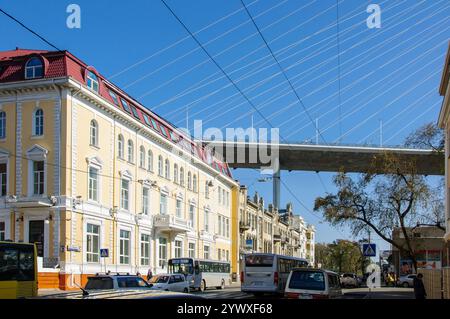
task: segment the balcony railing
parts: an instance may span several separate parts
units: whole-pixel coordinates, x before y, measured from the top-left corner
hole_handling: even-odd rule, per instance
[[[186,232],[192,230],[192,224],[190,220],[188,220],[172,215],[164,215],[160,214],[155,216],[154,215],[153,224],[154,222],[154,227],[158,228],[163,231],[182,232]]]
[[[250,229],[250,224],[247,222],[240,221],[239,224],[240,229],[241,231],[245,231]]]

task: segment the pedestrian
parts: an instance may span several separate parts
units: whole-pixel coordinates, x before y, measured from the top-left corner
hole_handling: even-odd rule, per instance
[[[136,273],[136,276],[141,277],[141,275],[139,271]]]
[[[149,268],[147,275],[147,281],[149,281],[153,276],[153,274],[151,268]]]
[[[413,283],[415,298],[418,299],[426,299],[427,294],[422,280],[423,276],[420,272],[415,278],[414,277]]]

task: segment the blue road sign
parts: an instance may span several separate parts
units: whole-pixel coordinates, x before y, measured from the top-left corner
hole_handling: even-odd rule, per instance
[[[253,240],[251,239],[247,239],[245,243],[246,248],[249,249],[253,248]]]
[[[376,255],[376,244],[363,244],[363,255],[366,257],[375,257]]]
[[[100,256],[104,258],[107,257],[109,257],[109,249],[100,249]]]

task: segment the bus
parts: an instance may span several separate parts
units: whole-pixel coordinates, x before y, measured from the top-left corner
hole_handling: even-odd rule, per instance
[[[288,276],[293,268],[309,267],[309,263],[307,259],[275,254],[261,253],[245,254],[242,263],[242,269],[240,278],[241,282],[241,291],[258,295],[266,293],[283,294]]]
[[[37,252],[35,244],[22,243],[6,242],[1,241],[0,244],[0,299],[12,299],[30,297],[36,297],[38,292],[37,257]]]
[[[190,258],[173,258],[168,260],[168,265],[169,273],[181,273],[185,274],[191,289],[197,289],[203,292],[206,288],[215,287],[218,289],[223,289],[231,283],[230,271],[231,267],[229,262]]]

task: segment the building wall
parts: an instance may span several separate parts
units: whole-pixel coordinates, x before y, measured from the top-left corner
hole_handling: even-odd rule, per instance
[[[30,220],[44,221],[44,257],[40,259],[39,272],[40,287],[77,288],[74,284],[83,282],[87,275],[106,270],[146,274],[150,267],[154,273],[167,272],[167,267],[160,267],[158,243],[160,237],[167,239],[167,259],[175,256],[175,239],[182,242],[181,257],[187,257],[189,243],[195,243],[195,257],[203,259],[205,246],[210,247],[209,259],[217,259],[220,250],[220,260],[232,260],[233,209],[236,198],[232,191],[237,187],[236,182],[188,156],[159,136],[135,124],[126,116],[110,110],[114,108],[105,101],[90,98],[86,88],[82,88],[82,93],[63,88],[59,91],[50,86],[43,90],[31,93],[20,92],[15,96],[6,92],[0,96],[0,109],[7,113],[6,139],[0,140],[0,160],[7,162],[8,180],[8,196],[0,198],[0,222],[5,222],[5,239],[28,242]],[[87,224],[100,225],[100,248],[109,248],[109,256],[96,262],[87,262]],[[45,194],[38,198],[30,194],[33,184],[30,156],[35,156],[35,152],[42,153],[45,164]],[[177,198],[181,200],[181,214],[177,223],[173,217],[168,227],[155,225],[155,216],[160,215],[160,197],[163,192],[167,197],[167,215],[175,216]],[[98,201],[88,199],[88,173],[90,165],[99,169]],[[130,231],[130,261],[125,264],[120,264],[120,243],[119,238],[121,229]],[[119,133],[123,135],[125,143],[124,148],[127,156],[127,140],[133,141],[134,163],[118,158],[117,140]],[[33,111],[40,107],[44,112],[44,136],[32,136]],[[120,192],[121,180],[124,176],[130,178],[129,210],[120,209]],[[140,234],[150,235],[150,265],[141,265]],[[158,159],[160,155],[170,160],[170,179],[158,175]],[[149,187],[149,215],[142,215],[142,196],[143,184]],[[90,120],[95,120],[98,125],[98,146],[90,145]],[[185,187],[174,181],[174,163],[184,168]],[[188,172],[197,176],[197,190],[186,188]],[[139,167],[140,146],[145,146],[145,167]],[[153,170],[149,170],[147,165],[149,148],[153,153]],[[188,224],[190,204],[194,206],[194,224]],[[209,231],[205,232],[205,211],[209,212]],[[213,183],[207,199],[205,185],[209,180]],[[219,215],[221,223],[226,226],[219,229]],[[180,227],[180,222],[190,227]]]

